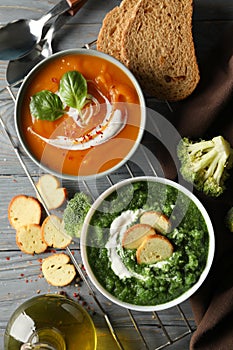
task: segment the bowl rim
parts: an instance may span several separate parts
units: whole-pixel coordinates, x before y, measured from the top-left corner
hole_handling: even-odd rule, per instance
[[[39,168],[62,179],[73,180],[94,180],[110,174],[118,169],[126,163],[133,155],[140,144],[145,129],[146,121],[146,105],[143,92],[136,78],[130,70],[125,65],[115,58],[107,54],[97,50],[84,48],[74,48],[60,51],[53,54],[40,62],[25,76],[16,96],[14,110],[14,122],[17,136],[26,154]],[[106,60],[114,64],[124,72],[131,81],[137,91],[141,113],[141,117],[137,139],[135,141],[133,146],[125,157],[113,167],[100,173],[87,175],[75,175],[65,174],[51,169],[39,161],[28,148],[24,140],[20,130],[20,116],[19,109],[20,109],[24,93],[26,90],[28,85],[33,78],[34,74],[45,65],[49,62],[59,57],[65,56],[71,54],[96,56]]]
[[[213,226],[209,216],[205,208],[198,198],[184,186],[174,181],[165,178],[153,176],[137,176],[139,177],[130,178],[120,181],[107,189],[98,197],[92,205],[84,221],[84,222],[80,238],[80,243],[81,255],[84,266],[88,276],[98,291],[108,299],[119,306],[136,311],[161,311],[175,306],[185,301],[198,290],[206,278],[211,268],[215,252],[215,238]],[[169,185],[177,189],[190,198],[197,206],[205,220],[209,236],[209,240],[208,255],[206,265],[197,282],[189,289],[178,297],[166,303],[154,305],[137,305],[121,301],[104,289],[104,288],[97,279],[90,266],[88,260],[86,246],[86,242],[89,223],[95,211],[104,199],[116,190],[130,183],[136,182],[139,181],[149,181],[160,183],[164,185]]]

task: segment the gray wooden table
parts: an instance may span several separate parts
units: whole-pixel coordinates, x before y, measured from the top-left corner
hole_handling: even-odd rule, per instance
[[[97,328],[98,338],[98,349],[119,349],[109,331],[102,312],[91,296],[85,283],[77,281],[64,288],[51,287],[41,276],[41,259],[52,253],[30,256],[22,253],[16,246],[14,230],[9,226],[7,215],[7,209],[10,199],[17,194],[36,195],[4,132],[0,128],[0,350],[4,348],[3,342],[5,327],[13,311],[24,301],[39,294],[54,292],[65,292],[68,296],[84,305],[91,314]],[[165,348],[174,349],[188,349],[190,338],[195,326],[191,309],[188,301],[179,306],[157,314],[153,313],[130,312],[112,304],[95,291],[97,297],[101,304],[103,309],[109,317],[123,348],[136,350]],[[200,69],[204,69],[203,62],[206,56],[218,39],[221,33],[233,20],[233,0],[194,0],[193,31]],[[56,36],[53,43],[54,51],[70,48],[79,47],[96,39],[102,20],[106,13],[120,2],[116,0],[88,0],[83,9],[62,28]],[[52,7],[58,1],[54,0],[20,0],[0,0],[0,26],[18,18],[38,18]],[[0,113],[16,145],[17,140],[14,128],[13,116],[14,104],[11,96],[5,88],[6,84],[5,77],[7,61],[0,61]],[[141,170],[134,166],[134,162],[129,162],[126,166],[110,176],[99,181],[97,185],[99,193],[109,186],[123,178],[135,175],[141,175]],[[147,106],[165,116],[171,113],[166,104],[147,97]],[[25,164],[35,182],[40,177],[41,171],[24,154],[20,148]],[[92,191],[92,184],[75,183],[63,180],[62,184],[67,187],[70,198],[78,188],[86,185],[85,189]],[[80,253],[77,241],[69,247],[74,253],[75,258],[81,263]],[[153,165],[146,164],[143,171],[149,175],[154,173]],[[13,93],[17,94],[17,89],[13,89]],[[146,135],[142,143],[147,142]],[[79,301],[77,295],[81,297]]]

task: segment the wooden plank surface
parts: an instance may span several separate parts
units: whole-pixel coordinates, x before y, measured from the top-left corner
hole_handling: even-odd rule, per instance
[[[34,192],[4,132],[0,128],[0,267],[0,349],[4,349],[3,340],[4,331],[11,314],[22,302],[35,295],[50,292],[65,292],[75,300],[75,293],[79,293],[81,297],[81,302],[85,302],[85,306],[91,314],[97,328],[98,336],[98,350],[109,349],[113,350],[117,348],[107,328],[102,314],[90,295],[85,283],[73,283],[65,288],[50,287],[41,275],[41,258],[48,256],[51,252],[37,256],[28,256],[19,251],[15,242],[15,232],[9,225],[7,215],[7,207],[12,196],[22,193],[34,196]],[[155,314],[135,312],[131,315],[125,310],[110,303],[96,291],[98,298],[109,316],[125,349],[142,350],[147,348],[151,350],[167,341],[160,324]],[[223,30],[233,23],[233,0],[194,0],[193,31],[198,60],[201,69],[204,69],[203,62],[216,43]],[[121,2],[116,0],[88,0],[83,9],[73,18],[56,34],[53,44],[54,52],[65,49],[79,47],[95,40],[105,14]],[[1,0],[0,7],[0,26],[18,18],[30,18],[37,19],[55,5],[58,1],[52,0]],[[14,126],[14,105],[5,87],[5,77],[7,62],[0,60],[0,112],[14,140],[18,144]],[[179,310],[175,308],[158,314],[172,339],[188,330]],[[166,104],[147,98],[147,106],[158,111],[163,115],[170,113]],[[26,164],[35,182],[39,177],[42,171],[29,160],[20,147]],[[189,348],[190,334],[181,340],[167,347],[173,350]],[[195,327],[192,312],[188,301],[181,306],[192,327]],[[63,180],[62,184],[68,188],[69,196],[72,196],[80,184]],[[116,182],[127,176],[127,169],[123,169],[113,176],[111,181]],[[81,263],[80,251],[77,242],[70,246],[77,259]],[[146,347],[132,322],[132,317],[137,324],[145,339]],[[99,185],[99,192],[103,191],[110,183],[104,179]],[[151,169],[146,170],[149,174]]]

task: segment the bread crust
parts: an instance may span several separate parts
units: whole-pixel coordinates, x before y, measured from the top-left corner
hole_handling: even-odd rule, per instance
[[[66,188],[61,187],[60,181],[54,176],[50,174],[46,174],[41,176],[37,184],[36,183],[37,188],[43,199],[45,203],[47,208],[50,210],[58,208],[63,204],[67,197],[67,192]],[[38,200],[41,201],[41,198],[37,195]]]
[[[12,227],[16,229],[16,230],[22,226],[29,224],[39,224],[40,222],[42,213],[41,206],[37,199],[33,197],[20,194],[13,197],[10,202],[8,208],[8,219]]]
[[[139,0],[135,1],[129,0],[123,0],[120,7],[116,7],[106,15],[99,33],[97,41],[97,49],[115,57],[127,66],[136,77],[144,91],[160,100],[177,101],[182,100],[189,96],[195,89],[200,79],[199,69],[196,56],[192,32],[192,23],[193,5],[192,0],[154,0]]]
[[[146,236],[142,243],[138,248],[136,252],[136,257],[138,265],[139,264],[152,264],[162,260],[168,259],[172,254],[173,252],[173,247],[170,241],[164,236],[157,234],[149,236]]]
[[[72,238],[66,234],[63,228],[61,219],[55,215],[51,215],[47,217],[46,217],[42,224],[41,228],[43,240],[45,241],[48,246],[56,248],[63,249],[67,247],[71,242]]]
[[[192,15],[193,11],[192,0],[170,0],[169,2],[165,0],[155,1],[154,3],[150,0],[140,0],[135,7],[126,27],[123,31],[121,56],[123,61],[134,74],[145,91],[161,100],[175,101],[184,99],[194,91],[200,79],[198,66],[196,58],[192,32]]]
[[[71,283],[74,278],[76,274],[76,273],[75,269],[73,265],[68,262],[70,262],[70,258],[66,254],[62,253],[58,253],[50,256],[44,259],[42,263],[42,272],[44,276],[48,283],[54,286],[65,286]]]
[[[44,241],[42,237],[41,229],[40,225],[36,224],[30,224],[22,226],[16,230],[16,243],[20,250],[25,253],[28,254],[34,255],[35,253],[38,254],[42,253],[47,249],[47,245]]]
[[[123,0],[119,6],[114,7],[111,11],[107,13],[103,21],[97,40],[97,50],[102,51],[114,57],[119,60],[121,60],[121,45],[123,32],[122,30],[127,24],[130,17],[132,13],[132,10],[139,0]]]
[[[151,225],[156,231],[161,233],[166,234],[170,232],[172,227],[171,222],[167,216],[161,212],[153,210],[154,211],[147,211],[142,214],[140,218],[140,222],[142,223]]]
[[[127,229],[122,239],[122,246],[126,249],[137,249],[140,245],[146,236],[155,234],[155,231],[150,225],[144,224],[139,223],[132,226]]]

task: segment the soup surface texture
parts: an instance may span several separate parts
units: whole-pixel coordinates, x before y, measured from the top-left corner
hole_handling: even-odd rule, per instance
[[[120,300],[131,304],[152,306],[166,303],[180,296],[197,282],[206,265],[208,253],[209,239],[207,227],[204,219],[196,204],[185,195],[172,186],[154,182],[140,181],[122,187],[111,194],[104,201],[96,210],[91,219],[87,234],[86,246],[89,265],[100,284],[112,295]],[[138,264],[136,256],[136,249],[125,249],[122,245],[122,237],[121,232],[136,224],[140,219],[142,212],[154,210],[161,212],[167,216],[171,222],[172,228],[170,232],[166,234],[174,249],[173,254],[168,258],[152,264]]]
[[[35,73],[31,82],[27,87],[21,104],[20,130],[24,143],[36,160],[46,167],[57,173],[78,176],[86,176],[104,172],[115,166],[124,159],[135,145],[135,141],[139,134],[141,118],[141,113],[138,94],[132,82],[123,71],[114,64],[103,58],[85,54],[68,54],[57,57],[43,66]],[[60,82],[64,74],[72,71],[76,71],[82,74],[87,82],[88,95],[92,96],[92,103],[88,104],[85,113],[90,116],[86,118],[86,123],[80,125],[79,116],[72,110],[53,121],[35,118],[30,111],[30,101],[35,94],[44,90],[48,90],[57,95]],[[106,112],[112,117],[106,120]],[[114,125],[121,125],[117,127],[113,130]],[[87,111],[91,106],[91,112]],[[114,121],[116,115],[118,119]]]

